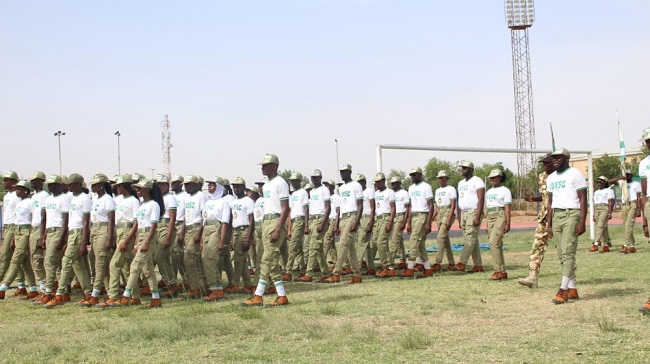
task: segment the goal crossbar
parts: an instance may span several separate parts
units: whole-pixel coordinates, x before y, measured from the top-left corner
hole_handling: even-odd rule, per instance
[[[551,151],[544,149],[529,149],[507,148],[490,148],[468,147],[423,146],[398,145],[394,144],[377,144],[376,149],[376,162],[377,172],[382,172],[382,150],[403,150],[426,151],[459,152],[484,153],[493,153],[516,154],[520,153],[531,154],[546,154]],[[592,151],[572,150],[571,153],[574,154],[587,155],[588,193],[587,199],[589,221],[593,221],[594,211],[593,202],[593,193],[594,189],[593,182],[593,156]],[[595,240],[595,225],[590,222],[589,227],[591,240]]]

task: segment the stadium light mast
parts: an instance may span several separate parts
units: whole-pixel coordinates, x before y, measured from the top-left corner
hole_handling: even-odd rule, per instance
[[[505,14],[508,27],[511,31],[514,93],[516,144],[517,149],[536,149],[535,130],[530,62],[529,39],[528,30],[532,25],[535,19],[534,4],[533,0],[505,0]],[[519,178],[518,197],[521,198],[523,193],[523,177],[530,171],[536,169],[536,156],[533,154],[517,153],[517,166]]]
[[[54,136],[58,137],[58,146],[59,166],[59,173],[61,176],[62,172],[62,164],[61,145],[61,136],[65,136],[67,134],[66,133],[59,130],[59,131],[56,132],[55,131]]]

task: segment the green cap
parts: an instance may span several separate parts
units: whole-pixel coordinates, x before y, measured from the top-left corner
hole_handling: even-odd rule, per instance
[[[183,176],[179,175],[174,175],[176,176],[173,176],[171,181],[172,183],[176,182],[180,182],[183,183],[184,181],[184,180]]]
[[[472,168],[473,170],[474,166],[473,162],[465,160],[464,160],[460,162],[460,166],[463,167]]]
[[[49,175],[45,182],[49,184],[63,184],[64,182],[62,176],[58,175]]]
[[[5,179],[13,179],[17,181],[19,180],[17,173],[14,171],[6,171],[3,175],[2,177]]]
[[[153,188],[153,180],[142,179],[135,184],[134,183],[134,187],[138,188],[151,189]]]
[[[109,181],[107,176],[103,174],[99,173],[93,176],[89,182],[91,186],[98,183],[105,183]]]
[[[83,176],[77,173],[72,173],[68,178],[67,184],[77,183],[82,184],[83,184],[84,180]]]
[[[21,180],[17,182],[15,186],[20,187],[26,188],[26,189],[30,190],[31,188],[31,184],[26,180]]]
[[[200,181],[198,177],[194,175],[187,175],[189,176],[185,176],[184,181],[185,184],[190,183],[199,183],[199,181]]]
[[[245,186],[245,181],[244,179],[240,177],[236,177],[232,183],[232,185],[241,185]]]
[[[339,167],[339,171],[352,170],[352,166],[349,164],[343,164]]]
[[[124,174],[124,175],[118,176],[118,178],[116,180],[116,184],[131,183],[133,183],[133,181],[130,174]]]
[[[44,172],[40,171],[35,171],[31,177],[30,177],[29,181],[36,180],[34,179],[39,179],[44,181],[46,180],[46,176]]]
[[[562,155],[567,156],[565,157],[570,158],[570,152],[565,148],[558,148],[551,153],[551,155],[555,156]]]
[[[310,183],[307,183],[304,188],[306,190],[310,190],[314,189],[314,185]]]
[[[391,184],[394,183],[400,183],[402,182],[400,177],[396,176],[395,176],[391,178],[390,182]]]
[[[257,164],[259,165],[274,164],[278,164],[279,166],[279,159],[277,155],[273,154],[265,154],[263,158],[260,163]]]
[[[364,175],[360,173],[355,176],[355,181],[360,182],[358,181],[366,180],[366,179],[365,175]]]
[[[437,178],[440,178],[449,177],[446,170],[440,170],[437,175]]]
[[[379,182],[377,181],[385,180],[386,178],[385,174],[381,172],[378,172],[375,176],[373,180],[375,181],[373,182]]]
[[[414,167],[410,170],[409,175],[417,173],[422,174],[422,169],[419,167]]]
[[[289,180],[302,180],[303,177],[301,173],[297,172],[294,172],[290,175]]]
[[[488,178],[491,178],[501,176],[503,175],[503,172],[501,170],[497,169],[493,169],[488,176]]]

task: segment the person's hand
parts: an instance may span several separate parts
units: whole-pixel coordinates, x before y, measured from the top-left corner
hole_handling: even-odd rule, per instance
[[[271,233],[270,239],[271,237],[271,242],[275,242],[279,240],[281,232],[281,228],[276,227]]]
[[[359,224],[355,222],[351,227],[349,231],[351,232],[355,232],[357,229],[359,225]]]
[[[581,223],[577,225],[575,231],[575,235],[578,236],[582,235],[585,231],[585,224],[583,223]]]
[[[609,214],[608,215],[607,217],[609,221],[610,220],[612,219],[612,214],[611,213]]]
[[[648,225],[644,225],[643,228],[645,238],[646,237],[650,237],[650,235],[648,229]],[[650,243],[650,239],[648,242]]]
[[[474,218],[473,222],[473,226],[478,227],[480,225],[480,221],[478,217],[478,216]]]

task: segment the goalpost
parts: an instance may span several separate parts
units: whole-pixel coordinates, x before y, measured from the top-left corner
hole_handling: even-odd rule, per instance
[[[536,154],[547,154],[550,150],[534,149],[500,148],[483,148],[461,147],[424,146],[396,145],[392,144],[377,144],[376,149],[376,162],[377,172],[382,172],[382,150],[404,150],[427,151],[461,152],[484,153],[498,153],[515,154],[519,153]],[[588,189],[587,194],[588,218],[590,222],[589,227],[590,237],[592,241],[595,239],[595,225],[593,222],[594,213],[593,200],[593,193],[594,189],[593,182],[593,158],[592,151],[570,150],[571,154],[587,155],[588,165],[587,171],[588,175],[588,182],[587,180]]]

